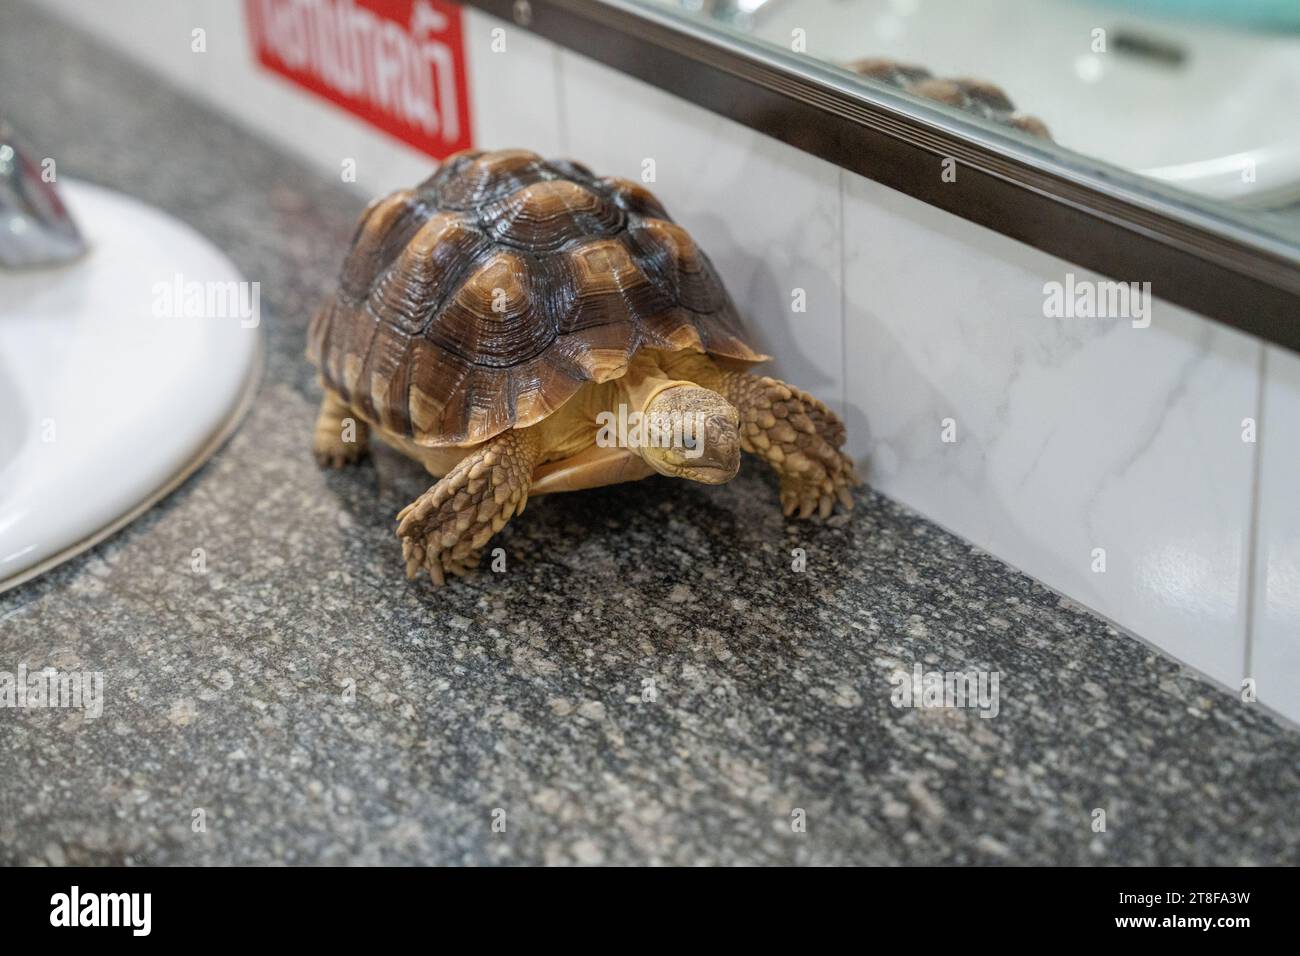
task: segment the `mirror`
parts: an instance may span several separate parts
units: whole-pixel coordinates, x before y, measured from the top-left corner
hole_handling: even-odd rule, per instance
[[[813,57],[868,89],[885,89],[980,124],[990,136],[1034,144],[1068,162],[1165,195],[1171,189],[1189,205],[1257,234],[1300,247],[1300,2],[1293,0],[758,0],[637,0],[641,5],[673,12],[750,45]]]

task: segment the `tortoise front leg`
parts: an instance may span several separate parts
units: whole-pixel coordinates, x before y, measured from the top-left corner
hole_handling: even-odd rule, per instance
[[[471,452],[431,488],[399,513],[397,534],[402,540],[407,576],[412,579],[421,568],[426,569],[433,584],[440,586],[445,583],[445,572],[460,576],[477,564],[485,543],[515,514],[523,512],[531,485],[534,466],[541,455],[542,441],[534,429],[516,429],[505,432]]]
[[[368,447],[369,430],[367,424],[355,416],[345,402],[335,393],[326,389],[320,408],[313,436],[313,451],[320,466],[339,468],[358,461],[365,455]]]
[[[721,393],[739,410],[742,450],[762,458],[778,473],[783,513],[788,516],[797,511],[801,519],[818,512],[823,518],[830,515],[837,501],[846,510],[853,509],[852,487],[860,483],[852,459],[841,451],[846,435],[844,424],[820,400],[780,380],[727,370],[722,376]]]

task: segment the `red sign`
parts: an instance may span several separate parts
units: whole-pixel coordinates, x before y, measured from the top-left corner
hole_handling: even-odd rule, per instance
[[[460,7],[446,0],[245,0],[253,51],[261,64],[342,107],[437,159],[471,146],[471,127]]]

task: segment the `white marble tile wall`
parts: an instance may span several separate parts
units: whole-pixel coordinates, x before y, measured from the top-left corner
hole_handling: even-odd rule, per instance
[[[780,373],[843,409],[871,484],[1233,688],[1254,676],[1262,702],[1300,721],[1300,357],[1261,344],[1157,298],[1149,329],[1118,319],[1056,319],[1043,316],[1044,284],[1099,277],[816,159],[471,9],[465,27],[477,145],[520,145],[580,159],[599,171],[640,179],[654,166],[651,187],[708,252]],[[378,193],[423,176],[430,160],[254,65],[243,31],[242,5],[218,0],[108,0],[89,9],[74,0],[42,0],[324,168],[334,170],[338,154],[358,157],[361,191]],[[189,30],[200,21],[209,29],[209,59],[199,62],[188,49]],[[1257,441],[1242,440],[1245,419],[1258,422]],[[793,311],[795,290],[802,290],[806,311]],[[943,441],[947,418],[955,441]]]
[[[1231,686],[1243,677],[1246,640],[1245,576],[1255,447],[1242,439],[1242,420],[1255,414],[1260,346],[1247,337],[1156,299],[1146,329],[1124,319],[1059,319],[1044,317],[1044,284],[1100,277],[855,175],[845,173],[845,350],[857,372],[846,385],[851,429],[870,483]]]
[[[464,12],[475,148],[491,149],[527,147],[549,157],[563,152],[558,63],[561,55],[559,48],[516,25],[467,8]]]

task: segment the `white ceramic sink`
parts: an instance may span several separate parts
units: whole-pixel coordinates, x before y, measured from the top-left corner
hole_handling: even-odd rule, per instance
[[[188,226],[131,198],[88,184],[62,183],[63,196],[88,243],[90,251],[78,261],[54,268],[0,273],[0,559],[0,591],[16,585],[105,538],[171,490],[208,457],[232,429],[252,393],[260,363],[260,332],[251,313],[220,297],[242,278],[226,256]],[[196,282],[213,314],[201,315],[198,300],[191,299],[193,315],[168,300],[163,286],[175,288],[178,275],[183,283]]]
[[[1223,24],[1136,15],[1116,5],[1073,0],[773,0],[755,13],[753,33],[788,48],[794,28],[806,30],[809,53],[840,63],[871,56],[890,57],[923,66],[938,76],[970,76],[990,80],[1003,88],[1020,110],[1042,118],[1058,143],[1076,151],[1214,198],[1261,204],[1280,203],[1300,192],[1300,36],[1242,29]],[[1096,29],[1105,30],[1106,53],[1093,52]],[[1253,163],[1253,183],[1242,174]]]

